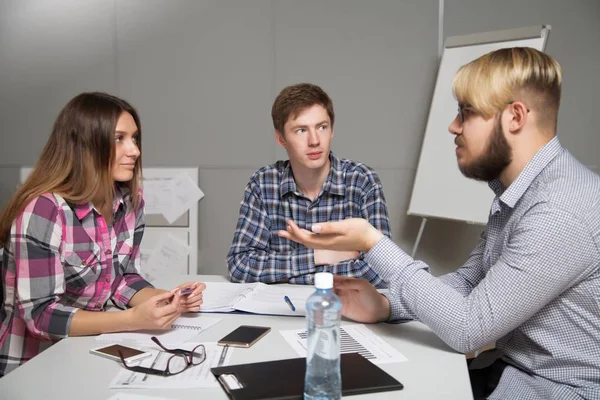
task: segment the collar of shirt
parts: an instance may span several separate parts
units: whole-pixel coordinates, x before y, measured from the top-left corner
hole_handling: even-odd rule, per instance
[[[562,147],[556,135],[552,140],[545,144],[527,164],[513,183],[505,190],[499,180],[490,181],[488,184],[500,201],[513,209],[516,204],[531,185],[534,180],[539,174],[561,151]]]
[[[95,209],[92,202],[76,204],[69,201],[68,203],[74,211],[75,214],[81,222],[91,211]],[[116,214],[120,207],[125,204],[125,196],[129,193],[129,189],[119,185],[115,185],[115,191],[113,203],[113,212]]]
[[[342,164],[337,156],[331,151],[329,157],[331,164],[330,171],[321,191],[321,193],[328,192],[335,195],[345,196],[346,190],[344,183],[344,173]],[[289,161],[282,174],[280,186],[280,197],[282,197],[286,194],[291,192],[296,194],[298,191],[294,178],[292,169]]]

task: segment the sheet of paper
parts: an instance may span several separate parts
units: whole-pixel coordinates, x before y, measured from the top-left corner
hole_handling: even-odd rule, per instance
[[[189,248],[186,243],[167,232],[157,246],[151,253],[146,262],[141,266],[142,270],[142,274],[147,280],[152,281],[164,275],[183,275],[188,274],[187,265],[188,267],[188,260]]]
[[[374,364],[381,364],[407,361],[406,357],[387,343],[380,337],[374,333],[363,324],[357,324],[355,325],[342,325],[340,328],[340,350],[342,354],[357,352],[369,360]],[[307,339],[307,332],[305,328],[300,330],[281,330],[280,333],[301,357],[306,357]]]
[[[123,332],[103,334],[96,337],[98,341],[119,343],[122,342],[129,342],[144,346],[157,347],[151,339],[152,336],[156,336],[163,345],[176,346],[188,341],[207,329],[213,326],[222,320],[222,318],[193,313],[195,314],[187,314],[177,319],[170,330]]]
[[[306,302],[309,296],[314,293],[315,289],[311,286],[299,285],[267,285],[262,283],[256,286],[253,291],[243,298],[238,301],[234,306],[237,310],[261,314],[285,315],[290,316],[306,316]],[[296,309],[293,311],[283,298],[287,295]]]
[[[205,282],[206,288],[203,292],[203,303],[201,307],[201,312],[230,312],[234,311],[234,304],[250,292],[259,284],[257,283],[246,284],[223,282]]]
[[[204,194],[197,184],[187,173],[182,172],[173,178],[148,178],[144,179],[143,185],[145,204],[145,210],[146,214],[162,214],[167,220],[171,224],[187,211],[196,202],[203,198]]]
[[[204,343],[207,356],[206,360],[202,364],[188,368],[187,370],[180,374],[168,377],[164,377],[132,372],[122,368],[110,384],[109,388],[113,389],[136,388],[140,389],[159,388],[187,388],[210,387],[219,387],[218,383],[210,371],[211,368],[218,366],[219,360],[224,347],[219,346],[215,343]],[[166,363],[168,359],[173,354],[153,350],[153,356],[142,361],[140,365],[146,367],[152,367],[158,369],[165,369]],[[233,352],[233,348],[228,348],[225,358],[224,365],[229,364]],[[179,347],[189,350],[193,349],[199,343],[187,343]],[[183,360],[176,359],[177,362],[184,363]]]
[[[141,275],[145,277],[149,281],[148,276],[144,270],[146,269],[145,266],[148,262],[150,259],[151,253],[144,252],[140,251],[140,261],[142,268]]]
[[[161,178],[157,179],[147,178],[143,180],[143,186],[145,206],[145,211],[147,215],[162,214],[164,210],[170,207],[172,196],[172,184],[170,178]]]
[[[162,210],[162,213],[170,224],[172,223],[182,215],[196,202],[203,198],[204,194],[202,191],[187,173],[182,173],[171,179],[171,199],[170,206]]]
[[[162,397],[149,396],[136,394],[124,393],[116,393],[116,394],[112,396],[108,399],[106,400],[173,400],[172,398]]]

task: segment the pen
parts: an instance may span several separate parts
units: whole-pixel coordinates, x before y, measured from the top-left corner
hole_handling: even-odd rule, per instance
[[[156,357],[153,361],[149,368],[152,369],[155,365],[160,357],[163,353],[162,351],[159,351]],[[143,378],[142,377],[142,382],[146,381],[149,375],[150,374],[145,374]]]
[[[180,293],[181,297],[182,296],[188,295],[192,293],[193,289],[188,287],[188,288],[183,289]]]
[[[222,351],[219,359],[217,367],[218,366],[222,366],[225,360],[226,356],[229,346],[227,345],[225,345]]]
[[[288,305],[292,311],[296,311],[296,309],[295,307],[288,296],[284,296],[284,299],[285,301]]]

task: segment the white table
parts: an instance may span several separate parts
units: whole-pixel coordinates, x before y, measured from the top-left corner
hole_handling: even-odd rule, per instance
[[[93,337],[74,337],[62,340],[6,376],[0,379],[0,399],[7,400],[83,399],[92,400],[104,400],[120,391],[108,389],[108,385],[121,368],[118,363],[89,354],[90,349],[100,345]],[[404,390],[348,397],[359,399],[473,399],[464,355],[454,352],[423,324],[412,322],[404,324],[386,324],[368,325],[370,329],[407,357],[408,361],[391,364],[384,364],[380,366],[404,385]],[[194,341],[215,342],[241,324],[272,326],[272,332],[249,349],[235,349],[232,355],[231,364],[265,361],[298,357],[296,353],[280,334],[279,330],[305,328],[305,318],[233,314],[214,314],[224,318],[221,322],[199,335]],[[131,393],[176,399],[228,399],[221,388],[208,389],[154,390],[132,390]],[[157,280],[156,286],[168,289],[186,281],[225,281],[222,276],[183,276]]]

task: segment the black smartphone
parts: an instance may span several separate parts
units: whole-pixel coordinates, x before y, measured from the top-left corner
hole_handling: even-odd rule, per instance
[[[271,329],[270,327],[254,326],[246,325],[242,325],[237,328],[218,341],[218,345],[224,346],[226,345],[234,347],[248,348],[258,341],[258,340],[266,335]]]

